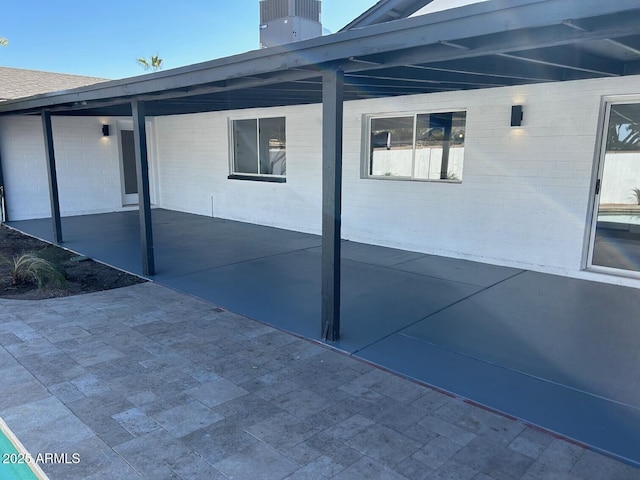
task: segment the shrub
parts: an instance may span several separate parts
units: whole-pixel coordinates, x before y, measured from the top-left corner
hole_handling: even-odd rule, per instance
[[[12,285],[16,285],[26,283],[35,283],[41,289],[49,285],[56,286],[65,284],[65,278],[63,274],[57,266],[51,262],[40,257],[36,254],[30,252],[15,256],[11,259],[0,257],[0,261],[9,267],[9,273],[12,278]]]

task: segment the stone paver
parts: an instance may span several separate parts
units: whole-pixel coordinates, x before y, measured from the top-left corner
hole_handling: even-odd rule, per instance
[[[52,479],[261,479],[362,479],[433,480],[640,479],[640,470],[523,424],[409,381],[342,354],[157,285],[148,283],[125,288],[74,297],[37,301],[0,301],[0,415],[34,456],[40,453],[79,454],[80,463],[40,465]]]

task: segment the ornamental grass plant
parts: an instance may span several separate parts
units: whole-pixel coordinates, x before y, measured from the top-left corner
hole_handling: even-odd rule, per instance
[[[35,283],[41,289],[48,287],[62,286],[65,282],[65,277],[62,271],[53,263],[43,258],[32,252],[27,252],[10,258],[0,257],[0,262],[8,267],[9,274],[11,277],[11,284],[16,285],[28,283]]]

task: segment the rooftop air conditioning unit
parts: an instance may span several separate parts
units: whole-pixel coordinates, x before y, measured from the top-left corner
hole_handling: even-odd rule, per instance
[[[263,48],[290,43],[317,37],[322,35],[322,26],[320,21],[321,9],[321,0],[260,0],[260,46]]]

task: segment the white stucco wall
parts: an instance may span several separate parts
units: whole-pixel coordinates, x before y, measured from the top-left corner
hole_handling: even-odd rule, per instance
[[[344,110],[343,208],[343,237],[351,240],[535,270],[638,286],[639,281],[581,271],[591,200],[590,196],[601,99],[603,95],[640,94],[640,77],[630,77],[547,84],[348,102]],[[164,208],[314,233],[321,230],[321,105],[310,105],[162,117],[154,119],[155,145],[153,164],[158,205]],[[467,110],[463,183],[446,183],[361,178],[364,115],[439,111]],[[99,134],[101,119],[54,118],[54,133],[59,162],[61,201],[64,214],[98,210],[107,211],[121,208],[118,152],[116,136],[104,143]],[[48,198],[40,121],[36,118],[0,118],[0,146],[9,192],[10,215],[15,219],[48,215]],[[229,118],[252,118],[285,116],[287,141],[287,183],[271,183],[229,179]],[[524,104],[524,121],[521,128],[510,128],[510,109],[513,104]],[[76,174],[86,179],[75,183]]]

